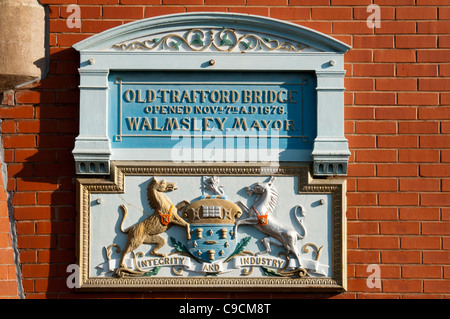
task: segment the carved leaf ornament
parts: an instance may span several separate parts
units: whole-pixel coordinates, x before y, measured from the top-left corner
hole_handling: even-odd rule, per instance
[[[180,51],[180,47],[183,45],[188,49],[195,51],[203,51],[212,48],[218,51],[227,52],[237,51],[242,52],[254,50],[264,50],[271,51],[282,50],[296,52],[300,52],[309,46],[300,43],[294,44],[290,42],[281,42],[278,40],[270,38],[266,36],[262,37],[256,34],[251,33],[239,35],[232,29],[223,29],[220,31],[211,29],[207,31],[199,29],[192,29],[183,36],[174,33],[168,34],[160,38],[156,38],[140,41],[134,41],[130,43],[122,43],[113,45],[113,48],[119,49],[123,51],[144,50],[165,49]],[[206,39],[206,33],[209,34],[209,39]],[[218,31],[218,36],[215,35]]]

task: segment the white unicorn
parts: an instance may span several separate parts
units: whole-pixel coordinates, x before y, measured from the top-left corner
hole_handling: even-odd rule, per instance
[[[239,225],[252,225],[268,236],[260,240],[266,250],[258,253],[259,254],[271,252],[271,244],[285,248],[288,253],[292,253],[297,259],[301,268],[301,260],[297,245],[297,239],[303,239],[306,235],[306,231],[296,212],[300,209],[301,215],[304,216],[304,208],[298,204],[294,209],[293,213],[303,231],[304,235],[302,236],[294,229],[281,223],[281,222],[271,215],[276,206],[278,198],[278,193],[274,186],[275,177],[271,177],[270,181],[263,183],[256,183],[251,187],[247,187],[247,194],[250,196],[257,195],[250,209],[243,202],[238,202],[247,214],[248,218],[238,220],[235,225],[235,233],[237,233],[237,229]]]

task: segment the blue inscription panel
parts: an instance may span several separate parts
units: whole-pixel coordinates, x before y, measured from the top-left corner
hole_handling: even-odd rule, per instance
[[[266,148],[276,148],[281,152],[285,150],[312,150],[317,125],[316,96],[316,81],[313,73],[230,72],[111,72],[109,78],[109,136],[113,148],[127,148],[170,149],[187,140],[191,148],[203,148],[220,140],[223,144],[223,148],[257,149]]]

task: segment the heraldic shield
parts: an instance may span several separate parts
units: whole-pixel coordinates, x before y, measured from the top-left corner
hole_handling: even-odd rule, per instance
[[[222,198],[222,196],[208,196],[192,203],[184,209],[183,217],[187,218],[190,225],[191,233],[191,239],[188,240],[188,249],[192,255],[201,260],[210,263],[230,256],[236,248],[235,223],[235,219],[242,217],[242,211],[239,206],[232,202]]]

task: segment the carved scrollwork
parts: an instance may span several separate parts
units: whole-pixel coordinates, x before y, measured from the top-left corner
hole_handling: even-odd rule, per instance
[[[145,50],[172,50],[179,51],[182,47],[187,50],[198,52],[204,51],[210,49],[216,50],[222,52],[229,52],[236,51],[241,52],[262,50],[271,51],[281,50],[285,51],[300,52],[309,46],[298,43],[294,44],[287,41],[282,42],[264,35],[259,35],[251,33],[240,35],[234,30],[225,28],[219,31],[212,29],[207,30],[195,29],[191,29],[183,36],[174,33],[168,34],[160,38],[156,38],[139,41],[134,41],[130,43],[124,43],[114,44],[113,48],[124,51]]]

